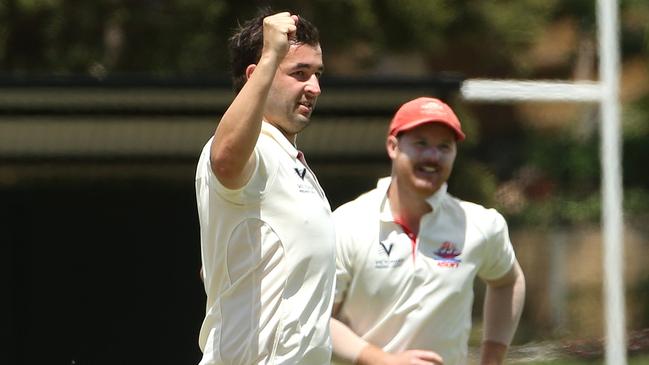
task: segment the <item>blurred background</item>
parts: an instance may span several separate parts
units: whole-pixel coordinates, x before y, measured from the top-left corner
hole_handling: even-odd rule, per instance
[[[196,339],[204,311],[205,295],[199,278],[200,250],[193,177],[199,153],[234,95],[230,86],[226,42],[233,29],[264,5],[301,14],[319,26],[326,68],[321,96],[310,127],[297,139],[335,208],[374,186],[378,177],[390,174],[384,144],[388,120],[400,104],[421,94],[443,98],[457,110],[469,138],[461,144],[449,191],[458,197],[498,209],[507,217],[514,246],[527,278],[528,293],[523,317],[511,352],[512,360],[542,363],[557,358],[601,362],[603,330],[599,112],[597,104],[561,103],[478,103],[462,100],[459,89],[464,80],[475,78],[597,80],[598,63],[594,0],[442,1],[416,0],[259,1],[207,0],[1,0],[0,7],[0,341],[7,349],[0,351],[1,364],[193,364],[201,358]],[[648,363],[649,289],[649,168],[649,2],[645,0],[620,1],[622,72],[621,76],[626,314],[630,353],[637,363]],[[481,306],[476,304],[473,345],[479,345]],[[476,303],[480,304],[483,286],[478,282]]]

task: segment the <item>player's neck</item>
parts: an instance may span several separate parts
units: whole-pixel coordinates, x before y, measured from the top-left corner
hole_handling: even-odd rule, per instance
[[[432,210],[431,206],[420,196],[408,189],[400,188],[395,178],[393,180],[388,191],[388,197],[390,201],[390,206],[393,217],[397,218],[406,225],[413,233],[418,234],[419,228],[419,223],[422,216]]]

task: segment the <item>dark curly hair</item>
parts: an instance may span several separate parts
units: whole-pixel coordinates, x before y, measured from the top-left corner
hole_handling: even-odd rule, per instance
[[[271,8],[264,8],[259,11],[258,15],[239,26],[235,33],[229,38],[229,48],[233,87],[236,93],[241,90],[246,81],[246,68],[251,64],[257,64],[260,58],[263,45],[263,19],[275,13]],[[310,22],[304,18],[298,15],[299,20],[297,26],[295,43],[316,46],[320,43],[318,29]]]

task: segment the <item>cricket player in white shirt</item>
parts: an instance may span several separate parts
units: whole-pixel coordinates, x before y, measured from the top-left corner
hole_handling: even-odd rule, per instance
[[[230,40],[236,95],[201,154],[196,173],[196,190],[200,229],[204,284],[207,297],[205,317],[200,331],[199,342],[203,355],[200,365],[298,364],[313,365],[329,365],[331,357],[331,340],[329,329],[335,272],[335,232],[329,203],[316,178],[307,165],[302,153],[296,149],[296,135],[307,126],[320,93],[319,78],[323,71],[322,54],[317,29],[304,18],[287,12],[263,14],[243,24]]]
[[[376,188],[341,206],[334,213],[337,238],[337,266],[335,298],[331,325],[335,364],[428,364],[463,365],[467,363],[474,280],[477,276],[485,281],[484,328],[480,365],[503,364],[507,350],[518,324],[525,297],[525,281],[510,241],[506,221],[497,211],[455,198],[447,192],[447,182],[455,160],[457,143],[465,139],[459,119],[448,105],[435,98],[421,97],[401,105],[391,122],[386,143],[388,155],[392,161],[392,176],[379,180]]]

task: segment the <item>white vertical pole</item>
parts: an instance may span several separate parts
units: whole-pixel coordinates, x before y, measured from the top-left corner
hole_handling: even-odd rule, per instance
[[[623,237],[620,126],[619,83],[620,60],[619,51],[618,5],[616,0],[597,0],[597,14],[600,63],[599,67],[600,81],[602,85],[602,99],[600,103],[601,117],[601,143],[602,197],[604,289],[605,326],[606,330],[606,365],[627,365],[626,347],[624,283],[623,276]]]

